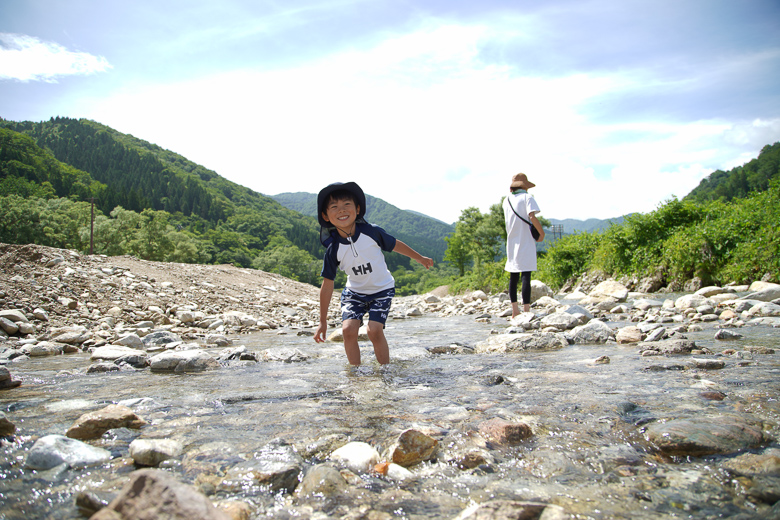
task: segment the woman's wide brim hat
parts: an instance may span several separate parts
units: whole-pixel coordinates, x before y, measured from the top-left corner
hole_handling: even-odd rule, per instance
[[[328,185],[319,192],[317,200],[317,217],[321,226],[326,228],[332,226],[322,218],[322,213],[326,210],[325,205],[330,195],[334,192],[342,190],[346,190],[353,194],[356,203],[359,207],[357,218],[359,219],[365,217],[366,207],[366,198],[362,189],[354,182],[347,182],[345,183],[338,182]]]
[[[512,188],[520,188],[526,190],[535,186],[535,184],[530,182],[527,177],[524,173],[520,173],[513,175],[512,180],[510,186]]]

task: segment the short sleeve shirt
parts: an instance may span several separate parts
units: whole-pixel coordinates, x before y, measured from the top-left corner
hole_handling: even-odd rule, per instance
[[[382,228],[366,223],[358,223],[351,238],[344,238],[334,232],[326,242],[326,251],[323,264],[322,276],[327,279],[335,279],[338,268],[347,274],[347,282],[346,287],[359,294],[372,294],[389,289],[395,286],[393,277],[387,267],[383,251],[392,251],[396,244],[396,239],[387,233]]]
[[[525,192],[517,194],[511,194],[505,198],[503,205],[507,235],[507,258],[505,266],[505,270],[509,272],[520,272],[533,271],[537,270],[536,245],[527,223],[518,218],[512,208],[522,217],[530,221],[529,213],[540,211],[538,204],[530,194]]]

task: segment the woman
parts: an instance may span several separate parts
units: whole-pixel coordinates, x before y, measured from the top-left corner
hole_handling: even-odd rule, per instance
[[[507,236],[507,258],[505,270],[510,273],[509,293],[512,306],[512,318],[520,314],[517,295],[518,282],[522,276],[522,290],[523,312],[529,312],[531,300],[531,272],[536,270],[537,266],[536,253],[536,243],[544,240],[545,233],[536,215],[540,210],[536,201],[527,191],[536,185],[531,183],[523,172],[512,176],[510,187],[511,194],[504,199],[503,206]],[[538,231],[539,237],[535,241],[530,228],[531,224]]]

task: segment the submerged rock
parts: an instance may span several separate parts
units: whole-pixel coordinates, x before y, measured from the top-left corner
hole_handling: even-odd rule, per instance
[[[646,435],[649,441],[657,446],[659,450],[668,455],[697,457],[716,454],[731,454],[742,450],[758,448],[769,440],[764,436],[761,426],[739,417],[729,416],[706,418],[699,417],[651,423],[646,430]]]
[[[107,450],[89,445],[83,442],[60,435],[47,435],[37,440],[30,451],[25,462],[25,468],[37,470],[48,470],[64,463],[71,467],[84,467],[105,462],[111,459],[111,453]]]

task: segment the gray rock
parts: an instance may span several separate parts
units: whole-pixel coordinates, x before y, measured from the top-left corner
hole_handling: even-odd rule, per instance
[[[287,363],[307,361],[310,357],[297,349],[281,348],[279,349],[268,349],[262,352],[262,357],[263,361],[279,361]]]
[[[139,349],[141,349],[145,346],[142,340],[136,333],[131,333],[123,336],[114,342],[115,345],[119,345]]]
[[[14,322],[9,319],[0,316],[0,327],[6,334],[10,335],[14,335],[19,331],[19,327]]]
[[[44,310],[39,308],[35,308],[32,313],[35,318],[42,321],[49,321],[49,317],[47,312]]]
[[[47,435],[37,440],[30,450],[25,463],[26,468],[37,470],[47,470],[64,463],[71,467],[84,467],[105,462],[111,459],[111,453],[105,449],[94,447],[78,440],[59,435]]]
[[[769,286],[755,292],[750,293],[742,298],[747,299],[757,300],[765,302],[770,302],[776,299],[780,298],[780,285],[774,283],[773,286]]]
[[[117,345],[105,345],[107,346],[98,347],[93,350],[90,359],[94,361],[101,360],[114,361],[124,356],[141,354],[145,355],[143,352],[133,348]]]
[[[564,312],[558,312],[542,317],[541,323],[542,327],[552,327],[562,331],[576,327],[579,323],[578,318],[572,314]]]
[[[660,327],[653,329],[647,336],[644,341],[649,342],[653,342],[660,341],[664,339],[668,336],[667,329],[661,325]]]
[[[633,307],[639,310],[646,311],[652,308],[661,308],[664,303],[658,300],[648,299],[641,299],[634,302]]]
[[[508,520],[527,519],[562,520],[569,517],[562,507],[538,502],[527,502],[508,500],[493,500],[479,504],[474,504],[466,508],[452,520]]]
[[[130,480],[120,493],[109,505],[92,516],[90,520],[118,520],[122,519],[145,520],[173,519],[202,520],[231,520],[228,515],[215,507],[210,500],[191,486],[180,482],[170,473],[154,469],[141,469],[130,474]]]
[[[502,334],[490,336],[487,340],[477,343],[475,347],[475,353],[496,353],[519,352],[530,350],[556,350],[565,347],[569,345],[567,337],[560,333],[521,333],[519,334]]]
[[[689,354],[694,350],[699,350],[694,341],[690,340],[674,339],[661,341],[643,344],[642,348],[652,348],[665,355],[682,355]]]
[[[776,317],[780,316],[780,305],[775,304],[770,302],[762,302],[753,306],[748,310],[744,313],[748,316],[746,317],[752,318],[757,316],[770,317]]]
[[[615,332],[604,322],[596,320],[597,321],[591,321],[585,325],[578,326],[566,334],[569,341],[575,344],[583,344],[604,343],[615,340]]]
[[[689,294],[679,297],[676,301],[675,299],[674,305],[677,310],[694,309],[700,306],[705,305],[709,305],[714,307],[713,302],[704,296],[693,294]]]
[[[629,293],[628,289],[622,284],[613,280],[608,280],[600,283],[589,292],[588,296],[592,298],[600,298],[605,297],[610,298],[614,298],[618,303],[626,301]]]
[[[722,340],[737,340],[745,337],[741,334],[728,329],[719,329],[715,335],[715,339]]]
[[[205,341],[207,345],[214,345],[222,347],[227,346],[232,344],[232,340],[229,339],[225,336],[221,334],[210,334],[206,336]]]
[[[47,341],[43,341],[38,343],[25,345],[19,350],[26,355],[32,357],[43,357],[64,354],[65,345],[63,344]]]
[[[163,461],[179,457],[183,451],[182,445],[177,441],[170,439],[134,439],[129,446],[129,455],[137,465],[155,467]]]
[[[201,350],[187,350],[183,351],[169,351],[158,354],[149,359],[149,363],[150,367],[153,372],[196,372],[210,369],[219,368],[219,363],[216,359],[206,352]]]
[[[16,323],[21,322],[29,322],[24,312],[20,310],[16,309],[11,309],[9,310],[0,310],[0,317],[11,321]]]
[[[169,331],[155,331],[143,337],[142,341],[144,348],[148,348],[151,346],[159,346],[182,341],[181,337]]]
[[[78,326],[80,327],[72,327],[64,329],[61,329],[51,334],[51,339],[59,343],[75,345],[80,345],[91,338],[91,336],[85,327]]]

